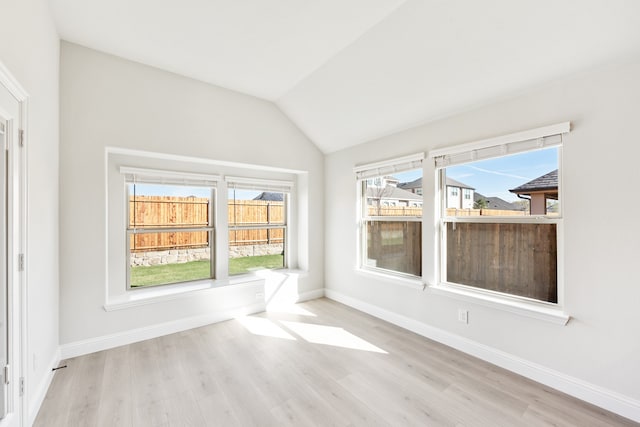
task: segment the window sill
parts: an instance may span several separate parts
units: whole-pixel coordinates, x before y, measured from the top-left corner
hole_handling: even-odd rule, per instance
[[[464,301],[470,302],[524,316],[564,326],[570,321],[570,316],[565,313],[559,308],[545,306],[541,304],[496,296],[443,284],[437,285],[428,285],[428,289],[432,292],[436,294],[454,298]]]
[[[422,289],[424,285],[421,278],[402,275],[383,271],[364,268],[356,268],[356,272],[357,274],[371,278],[374,278],[386,281],[395,284],[406,286],[415,289]]]
[[[167,285],[129,291],[121,295],[107,297],[107,301],[103,307],[107,312],[156,303],[187,297],[202,293],[210,292],[217,289],[231,286],[235,287],[264,285],[265,279],[253,274],[238,276],[223,280],[207,280],[197,281],[185,284]]]

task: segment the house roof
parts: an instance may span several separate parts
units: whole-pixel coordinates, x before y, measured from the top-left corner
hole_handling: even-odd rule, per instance
[[[556,169],[546,174],[532,180],[513,189],[509,190],[510,192],[518,194],[527,194],[533,192],[551,190],[557,191],[558,187],[558,170]]]
[[[256,196],[253,200],[274,201],[283,201],[283,193],[263,192]]]
[[[397,187],[404,189],[411,189],[422,188],[422,177],[412,181],[405,183],[400,183]],[[464,188],[470,189],[474,190],[474,188],[451,178],[447,177],[446,180],[446,185],[448,186]]]
[[[398,187],[402,189],[411,189],[422,188],[422,177],[419,178],[409,182],[403,183],[398,184]]]
[[[545,1],[534,0],[504,1],[495,0],[475,1],[365,0],[340,1],[232,0],[132,1],[128,0],[50,0],[50,5],[60,39],[271,101],[326,154],[405,129],[491,103],[531,87],[612,62],[636,57],[640,52],[640,1],[616,0]]]
[[[498,197],[488,197],[476,192],[474,194],[474,202],[477,202],[481,200],[486,200],[487,204],[486,208],[490,209],[503,210],[514,210],[516,211],[523,210],[523,207],[514,204],[504,200]]]
[[[386,185],[383,189],[378,187],[370,186],[367,187],[367,198],[375,198],[397,200],[422,200],[422,196],[413,193],[397,187],[392,185]]]
[[[446,179],[446,184],[447,186],[463,188],[475,190],[475,188],[461,182],[448,177]]]

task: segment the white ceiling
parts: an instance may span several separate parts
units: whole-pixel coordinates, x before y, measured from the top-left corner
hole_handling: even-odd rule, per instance
[[[53,15],[62,39],[251,95],[272,100],[325,152],[331,152],[493,101],[561,77],[613,61],[640,55],[640,0],[229,0],[51,0]]]

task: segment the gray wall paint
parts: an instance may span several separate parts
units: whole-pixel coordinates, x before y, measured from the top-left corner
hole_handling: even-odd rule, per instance
[[[638,359],[640,352],[640,311],[636,308],[640,297],[637,264],[640,253],[640,223],[635,220],[635,212],[640,212],[640,198],[633,196],[633,186],[638,180],[637,117],[640,110],[640,60],[589,72],[540,88],[507,101],[416,128],[329,155],[325,158],[326,234],[326,288],[447,331],[636,399],[640,399]],[[534,128],[570,120],[574,130],[566,137],[563,151],[565,235],[565,290],[566,312],[574,318],[564,327],[419,290],[356,273],[355,205],[356,188],[352,169],[355,165]],[[458,307],[470,309],[470,323],[465,325],[457,321]],[[430,261],[433,256],[432,246],[426,243],[424,254]],[[424,176],[425,183],[433,183],[433,176]]]
[[[307,171],[309,194],[321,196],[323,183],[323,155],[278,109],[274,104],[78,46],[63,41],[61,49],[61,138],[60,149],[61,251],[60,268],[61,286],[60,343],[65,344],[139,328],[227,310],[256,303],[255,295],[245,289],[200,295],[134,308],[109,312],[102,310],[105,299],[105,220],[105,146],[116,147],[222,161],[238,162]],[[310,227],[300,243],[304,260],[300,264],[310,272],[299,292],[323,288],[323,246],[309,243],[323,241],[323,203],[321,197],[309,197]],[[299,186],[307,187],[307,182],[298,182]]]
[[[57,354],[58,344],[58,120],[58,94],[59,40],[49,13],[47,1],[42,0],[7,0],[2,2],[2,10],[10,11],[0,26],[0,59],[28,93],[29,114],[28,121],[28,252],[27,257],[28,293],[28,354],[29,366],[23,367],[27,378],[30,403],[46,384],[50,375],[50,368]]]

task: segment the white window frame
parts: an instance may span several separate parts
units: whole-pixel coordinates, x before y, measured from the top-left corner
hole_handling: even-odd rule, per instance
[[[433,270],[434,283],[430,283],[429,287],[433,292],[492,307],[563,325],[568,322],[569,316],[564,313],[564,256],[563,231],[564,227],[562,185],[562,136],[570,131],[570,122],[564,122],[558,124],[460,145],[430,151],[428,156],[432,162],[437,184],[436,191],[436,223],[435,254]],[[551,303],[450,282],[446,281],[446,227],[449,222],[498,223],[531,223],[556,224],[557,252],[557,303]],[[446,217],[446,200],[447,190],[444,171],[446,167],[544,148],[557,145],[559,154],[558,167],[560,210],[557,216],[505,217]]]
[[[217,183],[222,178],[218,175],[211,175],[129,167],[120,167],[120,173],[125,176],[126,212],[127,219],[125,227],[126,239],[125,237],[126,247],[125,251],[126,257],[126,291],[137,291],[148,288],[160,286],[181,285],[203,280],[214,280],[216,276],[216,244],[215,213],[217,208],[216,193]],[[191,232],[193,231],[204,231],[208,233],[210,256],[210,273],[209,277],[180,282],[165,283],[149,285],[138,287],[131,287],[131,268],[130,259],[131,255],[130,236],[139,234],[175,232]],[[178,186],[190,186],[210,189],[209,197],[210,203],[208,217],[208,226],[204,227],[186,228],[182,227],[148,228],[139,229],[135,227],[129,227],[130,221],[129,215],[130,211],[129,206],[130,195],[129,184],[154,184]]]
[[[261,166],[127,149],[109,146],[105,150],[105,267],[104,310],[108,312],[192,296],[197,293],[218,292],[218,289],[230,286],[253,286],[257,283],[265,283],[267,275],[262,272],[228,276],[228,253],[227,184],[225,178],[247,174],[251,178],[238,178],[242,180],[263,183],[287,182],[291,191],[287,215],[287,271],[303,275],[309,263],[300,234],[308,233],[305,220],[309,205],[298,200],[297,191],[308,191],[308,176],[306,171]],[[126,285],[126,230],[128,220],[125,173],[140,173],[145,172],[146,179],[152,183],[172,183],[166,180],[167,174],[171,175],[173,180],[184,184],[199,185],[203,176],[216,186],[214,221],[215,234],[214,239],[215,278],[157,286],[144,286],[129,292]]]
[[[253,229],[284,229],[283,247],[284,255],[284,264],[282,269],[286,269],[292,263],[290,248],[290,244],[289,219],[291,215],[290,209],[291,195],[294,189],[294,182],[283,180],[269,180],[246,177],[226,176],[225,180],[227,188],[227,192],[232,189],[251,190],[269,192],[282,193],[284,206],[284,219],[283,224],[259,225],[227,225],[226,232],[233,231]],[[227,246],[227,272],[229,259],[228,252],[228,243]],[[241,275],[235,275],[232,277],[237,277]],[[228,197],[226,205],[228,206]]]
[[[357,219],[358,225],[357,238],[357,254],[356,269],[363,272],[369,272],[383,276],[401,279],[405,283],[409,283],[417,286],[421,284],[421,276],[401,272],[367,265],[365,261],[367,240],[366,221],[411,222],[423,222],[424,213],[421,217],[411,216],[372,216],[368,214],[366,195],[366,180],[371,178],[376,179],[383,176],[417,169],[421,169],[424,178],[423,161],[425,156],[424,152],[411,155],[353,167],[357,185]],[[420,248],[421,254],[421,266],[424,265],[423,251],[424,247],[424,238]]]

